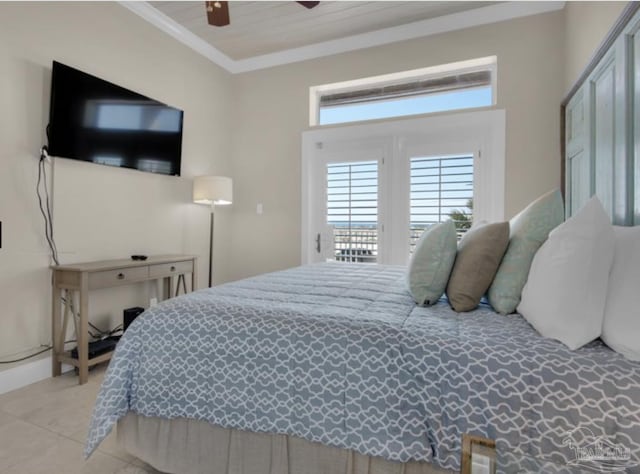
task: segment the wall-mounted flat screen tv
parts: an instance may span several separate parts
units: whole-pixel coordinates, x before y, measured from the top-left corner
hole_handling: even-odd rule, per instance
[[[182,139],[183,111],[177,109],[55,61],[52,70],[50,117],[48,130],[49,154],[53,156],[176,176],[180,176]]]

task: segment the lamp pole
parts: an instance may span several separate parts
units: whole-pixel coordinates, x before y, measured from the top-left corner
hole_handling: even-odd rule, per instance
[[[223,176],[212,176],[207,175],[203,176],[195,176],[193,184],[193,203],[206,204],[210,206],[210,225],[209,248],[209,269],[208,280],[209,288],[213,286],[214,233],[215,209],[215,205],[230,205],[232,202],[232,182],[231,178]]]
[[[213,202],[211,203],[210,222],[210,226],[209,259],[209,263],[208,286],[212,287],[213,280],[212,277],[213,258],[214,242],[214,217],[215,203]]]

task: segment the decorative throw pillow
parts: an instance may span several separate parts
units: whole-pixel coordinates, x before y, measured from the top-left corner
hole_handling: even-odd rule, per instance
[[[604,311],[610,272],[613,260],[615,238],[609,218],[597,197],[592,197],[579,212],[551,232],[547,240],[538,251],[533,260],[527,282],[524,287],[518,310],[524,317],[542,336],[558,340],[573,350],[578,348],[599,337],[602,331]]]
[[[482,297],[489,287],[492,281],[509,242],[509,222],[502,222],[475,227],[469,230],[460,241],[456,258],[447,288],[447,296],[453,309],[458,312],[470,311],[477,307]]]
[[[488,293],[488,299],[493,308],[500,313],[507,314],[514,312],[520,300],[522,290],[526,282],[534,255],[547,238],[550,231],[563,222],[564,218],[564,208],[562,196],[559,190],[554,190],[538,198],[517,215],[510,222],[510,240],[509,245],[496,274]]]
[[[452,220],[431,226],[425,230],[417,243],[408,268],[407,277],[407,283],[409,291],[416,302],[421,305],[432,305],[443,295],[456,256],[457,242],[456,229]]]
[[[617,352],[634,361],[640,361],[640,291],[638,287],[640,280],[640,226],[632,227],[619,227],[614,227],[615,243],[614,259],[610,275],[602,331],[602,338],[607,345]]]

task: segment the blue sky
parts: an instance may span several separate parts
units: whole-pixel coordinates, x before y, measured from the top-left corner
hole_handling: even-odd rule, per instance
[[[492,105],[491,86],[481,88],[458,90],[437,94],[415,97],[410,97],[398,99],[332,107],[323,107],[320,111],[320,124],[324,125],[393,117],[405,116],[451,110],[488,106]]]

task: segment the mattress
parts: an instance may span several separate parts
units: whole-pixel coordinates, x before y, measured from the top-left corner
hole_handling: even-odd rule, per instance
[[[628,361],[597,341],[573,353],[557,342],[542,338],[520,315],[500,316],[486,306],[467,314],[455,314],[444,300],[430,308],[417,307],[405,290],[404,267],[357,264],[329,263],[295,268],[203,290],[163,302],[137,318],[120,341],[107,372],[94,409],[85,451],[88,456],[109,432],[116,421],[128,413],[167,419],[186,418],[251,432],[284,434],[397,462],[424,461],[446,469],[459,469],[461,434],[471,433],[495,439],[499,449],[560,463],[575,461],[575,449],[601,436],[629,449],[635,457],[640,450],[640,364]]]

